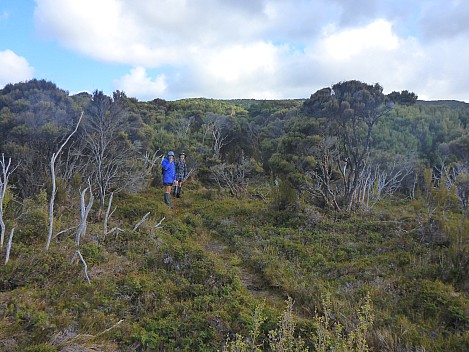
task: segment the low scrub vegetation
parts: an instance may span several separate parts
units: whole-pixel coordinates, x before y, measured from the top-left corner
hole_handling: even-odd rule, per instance
[[[421,102],[409,91],[384,95],[382,86],[353,81],[341,82],[314,92],[308,99],[275,101],[193,99],[140,102],[118,91],[109,97],[98,91],[71,96],[49,82],[34,80],[4,87],[0,92],[0,351],[375,351],[410,352],[469,351],[469,168],[468,105],[461,102]],[[189,168],[180,199],[170,194],[171,206],[164,204],[160,161],[169,150],[186,154]]]
[[[171,211],[160,200],[160,192],[152,188],[140,196],[121,195],[116,201],[118,215],[110,221],[125,230],[102,237],[102,223],[91,223],[79,249],[87,264],[90,283],[86,282],[83,263],[75,256],[73,236],[65,234],[54,239],[50,250],[45,252],[42,247],[45,231],[40,238],[33,230],[14,243],[10,263],[0,266],[1,347],[7,350],[59,351],[69,346],[97,347],[106,350],[128,350],[325,351],[411,350],[464,351],[468,345],[468,316],[467,277],[461,273],[467,232],[446,233],[452,223],[465,224],[463,217],[447,213],[437,226],[441,234],[435,239],[422,231],[420,215],[414,206],[388,202],[385,207],[366,212],[327,214],[311,207],[300,212],[278,211],[269,201],[218,196],[211,200],[200,197],[202,189],[193,183]],[[271,303],[268,295],[261,299],[244,284],[240,267],[254,273],[270,296],[281,295],[286,301],[283,308]],[[225,245],[224,251],[217,254],[207,250],[211,240]],[[130,228],[149,210],[152,214],[136,231]],[[165,217],[158,229],[153,226]]]

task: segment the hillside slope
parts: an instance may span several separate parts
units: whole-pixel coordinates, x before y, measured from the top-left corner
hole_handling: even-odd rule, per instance
[[[368,213],[345,214],[326,214],[312,207],[300,212],[276,209],[269,200],[251,198],[235,199],[193,183],[187,185],[182,198],[173,200],[175,208],[171,210],[162,203],[160,188],[151,188],[138,195],[121,195],[114,201],[117,208],[110,221],[111,226],[125,230],[103,236],[102,223],[90,221],[88,232],[77,249],[73,242],[73,232],[65,233],[55,238],[50,251],[44,253],[45,229],[38,231],[38,237],[26,238],[23,231],[14,242],[9,264],[0,266],[0,351],[134,351],[221,350],[228,337],[234,338],[236,332],[248,337],[255,307],[263,304],[265,319],[260,337],[265,350],[269,349],[268,332],[275,328],[288,296],[294,299],[296,330],[312,350],[315,343],[315,316],[324,311],[323,300],[329,296],[333,303],[330,318],[350,332],[357,323],[357,312],[367,293],[373,303],[374,324],[367,333],[368,343],[373,350],[398,350],[465,351],[469,345],[468,276],[453,277],[458,254],[454,252],[453,235],[422,225],[422,213],[403,201]],[[75,254],[78,249],[86,262],[90,283],[85,280],[83,264]],[[36,223],[43,210],[39,201],[30,225]],[[78,209],[69,198],[69,222]],[[151,213],[136,230],[131,230],[147,212]]]

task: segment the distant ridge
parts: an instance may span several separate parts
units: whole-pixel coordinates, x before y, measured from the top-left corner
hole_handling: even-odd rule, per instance
[[[452,108],[467,108],[469,107],[469,103],[463,102],[464,101],[450,100],[437,100],[431,101],[417,100],[416,104],[428,106],[442,106],[442,105],[451,107]]]

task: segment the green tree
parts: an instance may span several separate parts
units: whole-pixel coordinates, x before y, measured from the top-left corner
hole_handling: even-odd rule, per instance
[[[400,93],[395,91],[387,95],[390,101],[397,104],[410,106],[415,104],[418,98],[418,97],[415,93],[407,91],[408,90],[404,90]]]
[[[354,204],[358,205],[357,190],[360,178],[368,159],[371,145],[373,129],[378,121],[389,109],[385,104],[385,97],[382,87],[378,84],[370,85],[357,81],[348,81],[338,83],[329,88],[322,89],[313,94],[303,105],[303,112],[310,116],[324,119],[325,126],[324,131],[324,136],[337,137],[336,149],[338,154],[337,163],[337,169],[340,173],[342,178],[342,188],[343,204],[346,209],[351,209]]]

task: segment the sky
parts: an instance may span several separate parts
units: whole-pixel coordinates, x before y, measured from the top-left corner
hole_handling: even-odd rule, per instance
[[[352,79],[370,84],[379,83],[386,93],[405,90],[413,92],[422,100],[457,100],[469,102],[469,0],[176,0],[0,0],[0,89],[9,83],[23,82],[35,78],[50,81],[71,94],[99,90],[110,96],[117,89],[141,101],[148,101],[157,98],[168,100],[203,97],[217,99],[284,99],[307,98],[319,89]]]

